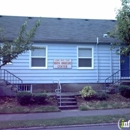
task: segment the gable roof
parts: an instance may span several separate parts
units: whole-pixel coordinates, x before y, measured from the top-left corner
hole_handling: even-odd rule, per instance
[[[115,39],[111,38],[103,38],[103,34],[105,34],[113,29],[116,23],[116,21],[114,20],[108,20],[88,19],[80,19],[54,18],[46,18],[42,17],[40,26],[39,26],[35,36],[34,41],[41,42],[79,42],[96,43],[97,39],[98,36],[99,40],[99,43],[108,43],[115,42]],[[13,38],[18,36],[18,33],[22,24],[27,20],[27,17],[15,16],[0,16],[0,28],[3,28],[5,33],[5,35],[8,40],[12,40]],[[35,22],[40,18],[37,17],[32,17],[28,18],[28,26],[29,28],[33,26]]]

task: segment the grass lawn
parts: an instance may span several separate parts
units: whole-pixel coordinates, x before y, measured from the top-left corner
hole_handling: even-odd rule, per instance
[[[118,123],[118,121],[121,117],[122,118],[125,120],[129,120],[130,118],[130,114],[126,114],[128,115],[116,115],[100,116],[96,116],[90,117],[92,116],[88,117],[90,116],[82,117],[75,117],[63,118],[55,119],[39,120],[29,120],[13,121],[4,121],[0,122],[0,129],[11,128],[18,128],[22,127],[20,128],[33,127],[41,127],[54,126],[71,125],[87,124],[91,124],[106,123]]]
[[[47,98],[46,102],[41,105],[32,104],[30,105],[23,106],[18,103],[16,98],[6,97],[1,97],[0,102],[0,114],[4,114],[7,113],[5,114],[14,113],[28,113],[43,112],[55,112],[60,111],[57,105],[57,101],[56,101],[55,97],[51,97]]]
[[[0,129],[12,128],[16,128],[23,127],[21,128],[41,126],[43,127],[52,126],[73,125],[84,124],[89,124],[108,123],[117,123],[120,118],[124,118],[125,120],[129,120],[130,118],[130,114],[125,114],[127,115],[117,115],[99,116],[93,116],[79,117],[75,117],[63,118],[55,119],[37,120],[30,120],[12,121],[0,121]],[[22,106],[18,103],[16,98],[5,97],[0,99],[0,114],[9,113],[25,113],[44,112],[51,112],[60,111],[57,106],[57,102],[55,97],[48,97],[45,103],[41,105],[32,105]],[[80,110],[84,110],[103,109],[122,108],[130,108],[130,99],[122,97],[121,95],[117,94],[109,94],[108,97],[108,99],[104,101],[96,100],[88,100],[90,101],[85,100],[79,96],[76,97],[78,105]]]
[[[78,106],[80,110],[87,110],[102,109],[111,109],[126,108],[130,108],[130,98],[126,98],[122,96],[119,94],[108,94],[108,99],[103,101],[97,100],[88,100],[88,101],[83,99],[81,96],[77,96],[76,98],[78,103]]]
[[[28,113],[45,112],[55,112],[60,111],[57,105],[57,101],[55,97],[49,97],[47,98],[46,102],[41,105],[36,105],[32,104],[24,106],[23,106],[18,103],[16,98],[6,97],[0,99],[0,114],[9,113]],[[80,110],[90,110],[99,109],[103,109],[126,108],[130,108],[130,99],[128,98],[123,97],[119,94],[109,94],[108,97],[108,99],[104,101],[96,100],[85,100],[80,96],[78,96],[76,97],[78,106]]]

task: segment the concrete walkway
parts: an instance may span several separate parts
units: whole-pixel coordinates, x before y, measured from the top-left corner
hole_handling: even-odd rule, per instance
[[[0,121],[8,121],[23,120],[29,120],[44,119],[52,119],[59,118],[72,117],[87,116],[98,116],[102,115],[100,116],[109,115],[122,115],[127,114],[129,113],[130,115],[130,109],[113,109],[109,110],[91,110],[87,111],[71,110],[66,110],[59,112],[43,113],[37,113],[21,114],[0,114]]]

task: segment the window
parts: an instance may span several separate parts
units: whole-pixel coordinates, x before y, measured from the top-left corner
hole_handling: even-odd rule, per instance
[[[92,48],[82,47],[78,47],[78,68],[81,69],[93,69],[93,48],[91,47]]]
[[[31,68],[47,68],[47,55],[46,50],[47,52],[46,47],[38,49],[36,49],[31,51]]]

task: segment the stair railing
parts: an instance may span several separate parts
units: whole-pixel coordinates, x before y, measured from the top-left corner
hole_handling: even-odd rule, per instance
[[[59,80],[54,80],[53,79],[53,83],[55,83],[55,81],[57,81],[57,89],[55,89],[55,91],[56,95],[59,95],[60,101],[60,107],[61,105],[61,92],[62,88]]]
[[[0,79],[2,79],[6,81],[8,83],[6,84],[11,84],[16,86],[16,88],[18,84],[22,84],[23,83],[22,79],[21,79],[12,73],[5,69],[0,69]],[[17,87],[17,89],[18,89],[18,88]]]
[[[105,89],[106,92],[106,88],[110,86],[110,84],[113,85],[117,83],[121,83],[121,80],[124,79],[130,79],[129,74],[130,74],[130,70],[128,69],[125,70],[124,68],[123,70],[119,70],[110,76],[105,80],[105,87],[104,85]],[[127,77],[127,75],[128,75],[128,76]]]
[[[120,73],[120,70],[119,70],[113,74],[106,79],[105,82],[105,91],[106,93],[106,88],[109,87],[110,83],[111,84],[119,83],[120,81],[120,75],[119,77]]]

